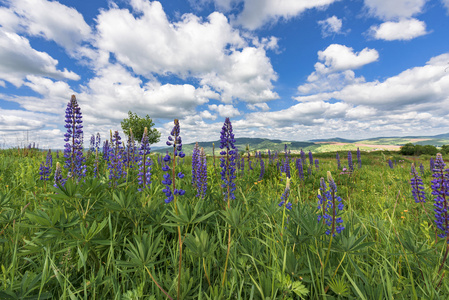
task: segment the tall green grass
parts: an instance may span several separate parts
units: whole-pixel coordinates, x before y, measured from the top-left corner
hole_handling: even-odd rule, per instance
[[[178,280],[181,284],[181,299],[447,299],[449,293],[448,266],[438,275],[445,248],[445,240],[435,237],[434,223],[413,200],[409,183],[411,162],[423,163],[426,169],[423,179],[426,187],[426,211],[433,212],[430,186],[431,174],[427,157],[405,159],[393,152],[362,153],[362,169],[356,167],[353,175],[339,173],[334,153],[316,154],[320,161],[320,171],[313,171],[304,181],[300,180],[292,161],[289,200],[294,203],[291,211],[278,206],[286,181],[285,175],[279,172],[275,165],[266,163],[265,177],[259,182],[259,166],[252,156],[254,170],[249,171],[246,163],[244,173],[238,172],[236,183],[236,200],[225,210],[218,164],[215,170],[209,157],[207,196],[203,201],[193,196],[197,193],[190,183],[190,161],[188,157],[179,164],[187,176],[176,185],[186,190],[186,195],[179,199],[177,207],[165,204],[161,181],[163,173],[154,157],[152,187],[143,193],[137,191],[136,170],[129,170],[128,180],[113,188],[109,184],[105,165],[100,165],[101,176],[95,180],[90,176],[78,184],[70,181],[62,188],[53,188],[53,182],[39,181],[38,168],[45,154],[32,149],[26,153],[15,150],[0,151],[0,299],[176,299]],[[317,194],[321,177],[326,177],[326,171],[331,171],[345,205],[343,217],[346,229],[331,240],[326,234],[323,223],[317,221]],[[182,272],[179,272],[178,226],[183,234]],[[229,227],[232,234],[228,265],[223,286]],[[92,175],[93,155],[88,160],[88,173]],[[393,170],[388,167],[388,158],[398,163]],[[347,165],[345,154],[341,153],[343,165]]]

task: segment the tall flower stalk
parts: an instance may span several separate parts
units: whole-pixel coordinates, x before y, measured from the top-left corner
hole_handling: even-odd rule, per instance
[[[148,135],[148,130],[145,126],[144,130],[139,151],[138,163],[139,171],[138,176],[139,192],[150,186],[151,182],[151,169],[152,161],[149,156],[151,151]]]
[[[231,123],[229,118],[226,118],[224,124],[222,128],[220,139],[220,149],[222,150],[220,153],[222,157],[220,158],[221,174],[223,182],[222,186],[224,195],[224,200],[227,201],[227,209],[230,209],[230,203],[231,199],[235,199],[234,193],[235,187],[234,178],[235,180],[235,170],[236,148],[234,144],[235,142],[234,136]],[[224,286],[226,277],[227,266],[229,257],[231,242],[231,229],[228,223],[228,245],[226,258],[222,282],[222,286]]]
[[[352,155],[351,151],[348,151],[348,155],[347,157],[348,163],[348,167],[351,173],[352,172],[354,171],[352,156]]]
[[[198,165],[196,176],[196,179],[197,197],[204,198],[206,194],[207,190],[207,158],[203,147],[202,146],[199,152]]]
[[[68,169],[69,177],[71,177],[78,181],[81,177],[85,176],[86,166],[83,164],[85,160],[83,153],[83,127],[82,114],[76,99],[75,95],[72,95],[65,112],[65,127],[67,131],[64,135],[65,146],[64,147],[64,156],[66,160],[64,167]]]
[[[123,158],[124,152],[123,147],[119,133],[116,130],[113,135],[111,131],[111,147],[109,147],[108,160],[108,167],[110,171],[109,178],[111,180],[111,184],[114,188],[117,184],[117,181],[127,174],[123,167]]]
[[[166,185],[164,191],[167,197],[165,200],[166,203],[169,203],[173,201],[173,207],[174,205],[176,215],[178,215],[177,200],[177,195],[181,196],[185,194],[184,190],[176,188],[176,176],[180,179],[184,178],[184,174],[180,172],[176,174],[176,157],[184,158],[185,155],[182,151],[182,140],[180,134],[180,129],[179,120],[175,118],[174,122],[174,126],[166,142],[167,146],[173,146],[173,160],[168,153],[164,158],[164,160],[167,164],[162,169],[168,173],[163,175],[164,179],[162,183]],[[183,246],[180,226],[177,226],[178,232],[179,254],[178,282],[177,299],[179,300],[181,296],[181,282],[182,260],[182,246]],[[168,167],[171,160],[172,162],[172,168]],[[170,169],[173,172],[170,173]]]
[[[449,212],[448,214],[449,206],[449,169],[445,169],[446,164],[444,162],[441,154],[438,153],[434,162],[432,186],[432,193],[435,197],[434,199],[435,222],[437,227],[441,232],[438,236],[445,239],[446,243],[446,248],[444,256],[442,262],[438,271],[439,274],[444,266],[448,256],[449,250]],[[440,279],[439,285],[441,283]],[[444,276],[444,273],[441,278]]]

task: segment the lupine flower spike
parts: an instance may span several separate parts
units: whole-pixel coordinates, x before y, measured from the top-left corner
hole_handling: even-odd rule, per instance
[[[235,189],[235,185],[234,180],[236,178],[235,174],[236,156],[236,151],[234,135],[232,131],[232,126],[229,118],[226,118],[224,124],[222,128],[220,139],[220,148],[221,150],[220,155],[222,156],[220,159],[220,165],[222,170],[220,174],[223,181],[222,185],[224,196],[224,200],[228,202],[229,207],[229,200],[235,199],[234,193]]]
[[[320,222],[323,217],[325,224],[331,228],[326,231],[326,235],[334,235],[339,233],[344,229],[343,222],[342,218],[337,216],[343,211],[344,206],[340,197],[336,195],[337,187],[332,177],[330,172],[328,170],[327,174],[327,178],[329,186],[329,189],[326,189],[326,185],[324,183],[324,179],[321,179],[321,190],[318,196],[319,201],[318,208],[323,214],[317,217]]]
[[[199,162],[197,170],[196,178],[197,188],[197,197],[204,198],[206,194],[207,190],[207,158],[203,148],[202,146],[199,152],[199,157],[198,162]]]
[[[151,151],[148,135],[148,130],[145,126],[139,151],[138,164],[139,171],[138,176],[139,191],[149,187],[151,183],[151,169],[152,161],[149,156]]]
[[[81,177],[85,176],[86,166],[82,164],[85,160],[83,153],[83,135],[82,116],[81,111],[76,99],[75,95],[72,95],[71,99],[67,105],[65,117],[65,127],[68,131],[64,135],[66,144],[64,145],[65,168],[67,168],[70,175],[78,181]]]

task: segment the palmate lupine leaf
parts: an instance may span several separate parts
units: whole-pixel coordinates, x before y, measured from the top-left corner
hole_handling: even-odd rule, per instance
[[[165,223],[161,225],[172,227],[190,225],[199,223],[204,221],[216,213],[214,211],[209,213],[205,215],[201,215],[202,207],[204,202],[199,200],[193,209],[191,205],[184,206],[181,202],[177,202],[176,205],[178,209],[178,213],[174,212],[176,211],[169,210],[170,215],[166,217],[172,223]]]
[[[337,276],[333,278],[328,283],[331,290],[336,294],[343,297],[348,297],[350,294],[350,288],[349,284],[342,278]]]

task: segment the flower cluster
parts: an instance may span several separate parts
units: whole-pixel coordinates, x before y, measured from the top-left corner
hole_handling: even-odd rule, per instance
[[[262,158],[260,161],[260,171],[259,180],[262,180],[264,176],[265,172],[265,166],[264,161]]]
[[[352,155],[351,151],[348,151],[348,155],[347,157],[348,163],[348,167],[351,173],[352,172],[354,171],[353,164]]]
[[[314,163],[312,152],[309,150],[308,156],[309,154],[309,162],[310,166],[313,166],[313,161]]]
[[[145,127],[140,146],[139,150],[138,165],[139,171],[138,176],[139,192],[146,188],[151,184],[151,169],[152,161],[150,157],[149,158],[151,148],[150,146],[147,127]]]
[[[41,163],[39,170],[40,180],[48,181],[50,176],[52,165],[52,161],[53,163],[51,151],[50,149],[47,153],[46,157],[46,161]]]
[[[111,135],[111,145],[108,150],[108,168],[110,171],[109,179],[112,180],[112,185],[116,185],[117,181],[121,178],[127,174],[123,167],[123,147],[120,136],[118,131],[115,131],[113,135]]]
[[[166,172],[163,176],[162,184],[166,187],[162,190],[166,196],[165,203],[169,203],[173,201],[176,194],[181,196],[185,194],[185,190],[179,189],[176,188],[175,175],[176,157],[184,158],[186,156],[182,151],[182,140],[180,134],[180,127],[178,119],[174,119],[174,126],[166,143],[169,146],[173,146],[173,170],[169,166],[172,159],[168,152],[163,159],[165,164],[161,169]],[[184,174],[180,171],[177,175],[180,179],[184,178]],[[172,172],[170,175],[170,169]]]
[[[221,151],[220,166],[222,170],[220,173],[223,181],[222,188],[223,188],[224,200],[227,201],[231,199],[235,199],[234,190],[235,192],[235,186],[234,179],[236,178],[235,171],[236,171],[235,167],[236,152],[235,141],[231,123],[229,118],[226,118],[221,132],[220,139],[220,147]]]
[[[337,151],[336,156],[336,157],[338,168],[339,169],[341,169],[341,163],[339,154]]]
[[[434,209],[435,213],[435,222],[437,226],[443,233],[437,235],[442,238],[446,238],[449,244],[449,213],[448,215],[449,205],[448,201],[449,199],[449,169],[444,169],[446,165],[444,162],[440,153],[438,153],[436,159],[434,163],[432,186],[432,193],[435,197]]]
[[[315,167],[318,172],[319,170],[319,159],[315,159]]]
[[[423,182],[421,178],[418,174],[415,168],[415,166],[412,162],[411,169],[411,173],[412,177],[411,179],[412,193],[415,200],[415,203],[426,202],[425,199],[426,199],[424,189]]]
[[[64,186],[66,179],[63,179],[62,174],[62,170],[59,162],[57,162],[54,176],[54,187],[58,187],[58,184],[62,186]]]
[[[198,162],[198,166],[196,175],[196,179],[197,197],[204,198],[206,194],[207,188],[207,160],[206,155],[203,148],[201,148],[199,152]]]
[[[394,169],[394,166],[392,161],[391,160],[390,158],[388,161],[388,163],[390,168],[393,169]]]
[[[81,177],[85,175],[86,167],[83,163],[85,159],[83,155],[83,133],[82,116],[81,111],[76,99],[75,95],[72,95],[71,99],[68,103],[65,113],[65,127],[67,131],[64,135],[64,140],[66,143],[64,147],[64,156],[66,160],[64,167],[68,169],[70,176],[78,180]]]
[[[327,235],[339,233],[344,229],[343,222],[342,218],[337,215],[340,215],[344,207],[341,197],[336,195],[337,187],[332,177],[330,172],[328,170],[327,176],[329,188],[327,188],[323,177],[321,180],[321,185],[320,190],[318,196],[317,196],[319,200],[318,204],[318,208],[321,212],[321,215],[318,216],[318,221],[324,220],[325,224],[331,228],[326,231]]]
[[[300,179],[300,180],[304,181],[304,173],[302,161],[299,157],[297,160],[296,158],[296,167],[298,171],[298,176]]]
[[[361,154],[359,147],[357,148],[357,152],[358,168],[360,169],[362,167]]]
[[[287,177],[286,187],[281,197],[281,202],[278,204],[281,208],[284,204],[286,209],[291,210],[292,208],[292,203],[288,201],[288,198],[290,194],[290,178]]]

